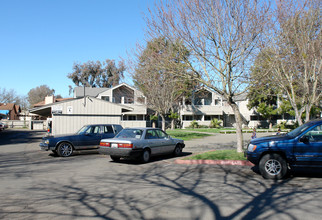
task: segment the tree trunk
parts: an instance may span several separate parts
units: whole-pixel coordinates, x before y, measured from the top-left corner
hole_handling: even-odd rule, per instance
[[[152,128],[156,128],[156,121],[154,119],[152,122]]]
[[[305,122],[308,122],[310,119],[310,110],[311,108],[309,104],[308,104],[304,107],[306,107],[306,117]]]
[[[165,116],[161,114],[160,117],[161,115],[162,121],[162,130],[165,131],[166,131],[166,125],[165,120]]]
[[[175,128],[175,120],[176,119],[172,118],[171,123],[171,130],[174,130]]]
[[[236,103],[230,103],[228,104],[232,107],[234,114],[236,123],[236,127],[237,145],[237,152],[243,152],[243,141],[242,124],[242,118],[240,112]]]

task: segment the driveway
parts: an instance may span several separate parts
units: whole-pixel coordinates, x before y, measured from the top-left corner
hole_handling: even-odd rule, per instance
[[[319,219],[322,214],[322,188],[321,173],[307,172],[296,172],[287,179],[279,181],[266,181],[249,167],[230,166],[188,165],[173,164],[174,158],[164,157],[155,158],[151,163],[141,164],[132,161],[112,162],[108,157],[100,155],[93,151],[86,153],[80,153],[68,158],[55,157],[48,152],[40,151],[38,146],[41,137],[45,133],[7,130],[0,134],[0,219],[156,219]],[[187,142],[186,154],[190,154],[199,150],[194,142]],[[197,141],[201,146],[203,142],[211,144],[216,136]],[[221,145],[218,140],[223,139],[229,141],[234,140],[227,136],[216,137],[217,142],[213,146]],[[210,149],[209,145],[205,144],[205,148],[200,150]]]

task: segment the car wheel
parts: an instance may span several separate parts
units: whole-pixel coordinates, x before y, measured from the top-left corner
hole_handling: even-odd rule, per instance
[[[180,145],[177,145],[174,150],[173,155],[176,157],[181,155],[182,151],[182,149]]]
[[[68,157],[72,155],[73,151],[73,147],[70,143],[64,142],[60,144],[59,145],[57,151],[58,155],[62,157]]]
[[[117,162],[120,161],[120,157],[110,155],[110,157],[113,161]]]
[[[149,162],[150,158],[150,151],[146,149],[147,150],[144,150],[141,157],[141,161],[144,163],[145,163]]]
[[[285,160],[281,155],[277,154],[266,154],[266,155],[262,157],[259,163],[259,169],[262,176],[266,179],[282,179],[285,175],[287,172],[287,164]]]

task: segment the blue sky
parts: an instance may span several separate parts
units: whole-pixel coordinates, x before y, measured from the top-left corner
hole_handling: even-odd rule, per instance
[[[69,85],[74,86],[73,82],[66,75],[72,71],[72,67],[75,62],[81,63],[91,60],[99,60],[112,59],[119,61],[121,57],[127,58],[127,52],[134,48],[137,42],[143,42],[145,23],[142,14],[147,12],[147,8],[152,5],[154,1],[144,0],[0,0],[0,88],[13,89],[20,95],[27,95],[30,89],[44,84],[55,90],[55,95],[60,94],[64,97],[69,97]]]

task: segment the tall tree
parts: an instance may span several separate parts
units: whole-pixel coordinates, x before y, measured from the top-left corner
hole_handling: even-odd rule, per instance
[[[155,5],[155,11],[150,10],[150,15],[146,18],[148,26],[148,35],[154,37],[162,35],[169,40],[177,39],[181,39],[183,43],[191,52],[192,60],[185,60],[193,72],[193,77],[202,84],[215,91],[224,97],[233,110],[235,115],[237,139],[237,151],[242,152],[243,139],[242,130],[242,118],[237,104],[234,98],[244,92],[246,87],[245,80],[252,57],[258,45],[261,34],[262,35],[265,23],[269,19],[268,14],[268,7],[265,1],[241,0],[159,0],[160,3]],[[192,77],[183,73],[179,75]]]
[[[322,39],[321,28],[322,22],[321,17],[320,2],[313,0],[302,1],[292,0],[284,1],[280,0],[277,5],[277,9],[275,12],[275,22],[272,26],[269,33],[266,34],[267,40],[262,53],[266,55],[262,61],[268,63],[268,67],[265,73],[271,80],[275,84],[280,88],[287,97],[294,110],[296,118],[300,126],[302,123],[302,115],[306,111],[306,121],[310,120],[310,113],[312,106],[320,104],[322,79],[321,73],[322,61],[322,54],[321,49]]]
[[[188,84],[183,83],[183,80],[177,76],[179,72],[186,72],[187,67],[183,60],[188,59],[189,53],[186,49],[184,53],[178,51],[178,49],[182,50],[182,46],[179,41],[172,43],[163,38],[156,38],[149,42],[148,42],[146,47],[140,48],[137,54],[137,58],[133,75],[133,79],[136,85],[143,93],[146,97],[148,106],[162,117],[162,129],[165,130],[165,121],[166,115],[173,111],[178,102],[179,99],[186,90],[185,88]]]
[[[85,63],[81,64],[74,64],[73,68],[73,72],[68,74],[68,78],[72,79],[76,86],[81,86],[81,85],[85,86],[98,87],[105,87],[109,88],[113,86],[118,85],[120,80],[123,76],[125,70],[125,66],[123,62],[124,61],[120,61],[117,66],[114,60],[107,59],[106,61],[102,63],[99,61],[93,62],[95,61],[89,61]]]
[[[30,90],[28,93],[28,100],[30,107],[31,107],[35,106],[33,105],[44,100],[46,96],[49,96],[54,95],[55,91],[54,89],[50,89],[47,85],[42,85],[40,86],[39,86]]]

